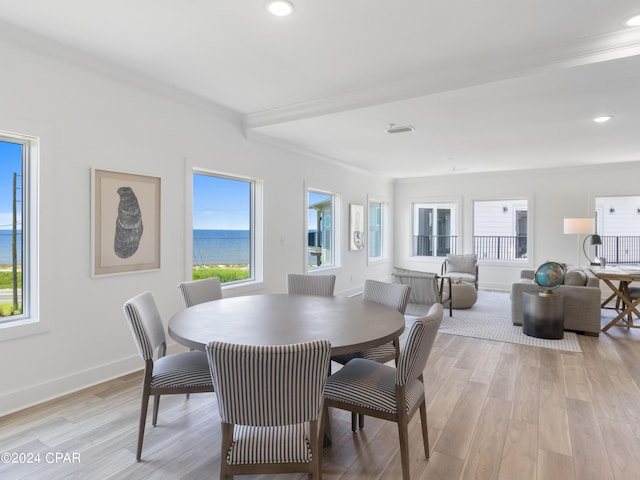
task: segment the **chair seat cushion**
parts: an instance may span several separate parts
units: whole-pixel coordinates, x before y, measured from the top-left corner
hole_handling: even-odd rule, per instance
[[[236,425],[234,431],[234,440],[227,454],[227,464],[234,464],[294,463],[311,463],[312,455],[311,448],[307,437],[305,424],[292,425],[275,427],[263,427]]]
[[[460,281],[468,283],[475,283],[476,278],[474,274],[464,273],[466,272],[447,271],[445,277],[448,277],[452,279],[452,281]],[[446,286],[445,289],[446,291]]]
[[[396,358],[396,350],[394,344],[390,342],[385,344],[368,349],[363,351],[342,355],[333,356],[331,359],[336,362],[344,365],[350,361],[357,358],[365,359],[381,363],[385,363]]]
[[[160,358],[154,362],[151,386],[153,388],[180,388],[188,386],[212,386],[212,380],[207,358],[206,353],[201,351],[190,351],[165,356]]]
[[[392,414],[396,413],[395,387],[396,373],[395,368],[372,361],[363,359],[354,359],[347,363],[343,368],[328,378],[325,388],[325,398],[331,400],[373,409]],[[408,413],[421,402],[424,395],[424,384],[416,379],[408,381],[405,387],[405,406]]]

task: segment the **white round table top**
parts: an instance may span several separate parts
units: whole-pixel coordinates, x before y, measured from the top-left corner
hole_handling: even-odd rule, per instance
[[[168,328],[169,335],[178,342],[191,348],[203,350],[208,343],[214,340],[237,344],[260,345],[278,345],[298,343],[315,340],[330,340],[332,347],[332,355],[352,353],[383,344],[399,337],[405,328],[405,317],[395,309],[359,298],[314,296],[286,294],[266,294],[225,298],[193,306],[175,314],[170,320]]]

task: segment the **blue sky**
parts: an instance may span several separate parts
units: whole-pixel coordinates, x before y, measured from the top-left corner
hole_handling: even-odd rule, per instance
[[[193,229],[249,230],[250,225],[250,182],[223,178],[206,175],[193,175]],[[21,145],[5,142],[0,142],[0,229],[10,229],[12,220],[12,178],[13,172],[21,172]],[[322,199],[326,199],[327,195],[314,192],[309,192],[309,203],[312,204]],[[309,227],[315,230],[315,212],[311,210],[309,216]]]
[[[250,182],[197,174],[193,178],[193,229],[247,230],[250,228]]]
[[[13,176],[14,171],[21,175],[22,165],[21,145],[17,144],[0,141],[0,229],[11,229],[12,219]],[[18,186],[22,182],[18,177]],[[18,197],[20,196],[20,192],[18,192]]]

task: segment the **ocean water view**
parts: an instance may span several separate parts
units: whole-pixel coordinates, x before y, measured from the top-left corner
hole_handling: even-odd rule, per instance
[[[10,265],[12,262],[12,230],[0,230],[0,265]],[[18,247],[17,256],[17,263],[19,264],[22,262],[20,246],[22,241],[21,231],[17,231],[17,243]]]
[[[194,265],[203,264],[207,265],[218,264],[248,264],[250,261],[250,234],[249,230],[211,230],[197,229],[193,231],[193,258],[192,260]]]
[[[193,264],[248,264],[250,260],[250,238],[248,230],[193,230]],[[11,230],[0,230],[0,264],[8,265],[12,263],[12,234]],[[21,231],[17,231],[18,246],[21,242]],[[17,256],[18,263],[22,262],[20,249]]]
[[[203,264],[207,265],[222,264],[248,264],[250,260],[250,232],[246,230],[214,230],[196,229],[193,233],[193,256],[192,260],[194,265]],[[12,234],[11,230],[0,230],[0,265],[11,265],[11,242]],[[21,231],[17,231],[17,244],[21,244]],[[18,263],[22,262],[20,249],[17,256]],[[316,262],[311,257],[309,261]],[[309,231],[312,237],[313,232]]]

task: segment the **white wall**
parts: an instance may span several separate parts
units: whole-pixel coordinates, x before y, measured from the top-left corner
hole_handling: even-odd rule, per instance
[[[83,58],[70,52],[63,52],[68,61],[37,49],[0,38],[2,70],[0,77],[0,129],[42,135],[41,166],[40,246],[41,316],[50,328],[44,333],[7,340],[7,329],[0,330],[0,415],[143,367],[122,314],[122,302],[143,290],[153,290],[165,320],[181,307],[177,286],[189,270],[186,258],[185,219],[187,174],[191,165],[264,180],[264,284],[253,292],[284,292],[286,272],[303,272],[305,240],[304,183],[341,194],[342,232],[347,232],[348,203],[366,204],[367,195],[392,200],[392,181],[247,140],[232,115],[221,115],[212,108],[178,100],[178,96],[159,95],[156,88],[144,89],[144,82],[126,83],[107,66],[101,65],[102,73],[82,67]],[[159,176],[162,180],[162,240],[161,271],[95,278],[90,276],[90,172],[93,167]],[[341,237],[342,267],[331,273],[337,273],[337,293],[360,287],[365,278],[385,278],[390,272],[391,262],[367,266],[366,251],[348,252],[345,234]]]
[[[527,263],[484,261],[479,266],[480,288],[510,291],[510,284],[517,279],[521,268],[534,268],[546,260],[554,260],[576,265],[579,249],[580,263],[584,264],[585,260],[582,251],[582,236],[563,234],[563,218],[568,217],[594,217],[595,196],[636,195],[640,192],[638,184],[628,179],[638,178],[640,174],[640,162],[630,163],[583,167],[572,169],[553,169],[475,174],[458,174],[438,177],[398,180],[395,187],[394,216],[395,221],[394,262],[399,266],[427,271],[440,272],[441,260],[411,257],[411,220],[412,204],[418,202],[458,202],[460,210],[459,234],[462,240],[460,253],[472,253],[473,217],[473,201],[518,198],[529,198],[529,229],[532,234],[529,245],[530,258]]]

